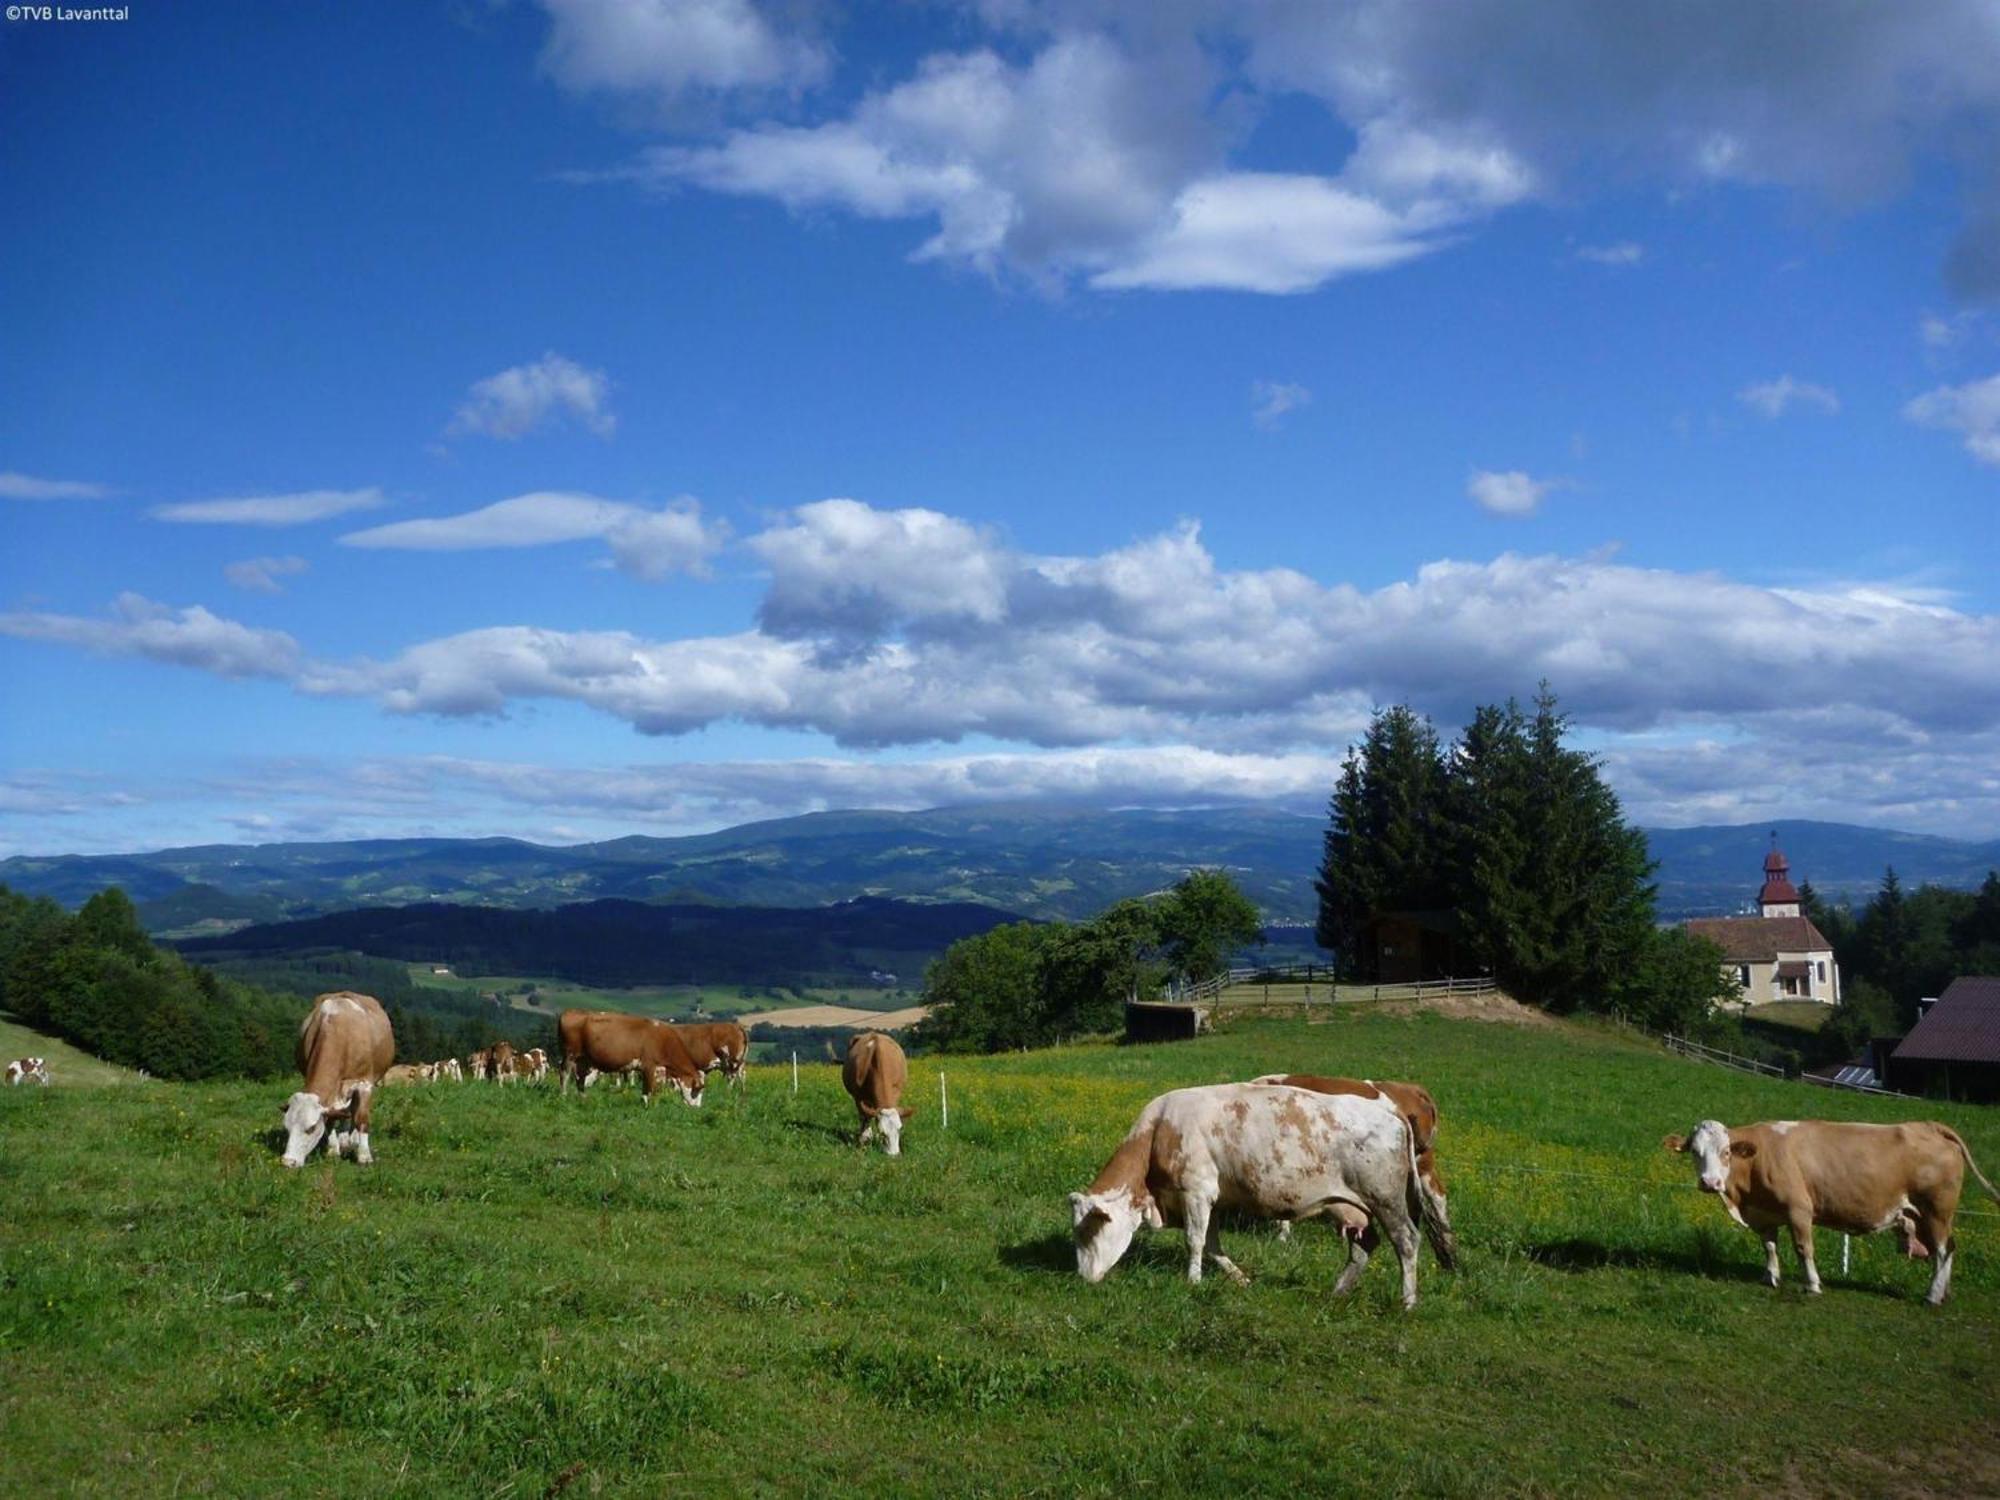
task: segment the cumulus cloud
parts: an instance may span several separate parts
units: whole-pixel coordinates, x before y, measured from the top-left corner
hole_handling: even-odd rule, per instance
[[[1577,259],[1604,266],[1621,267],[1636,265],[1644,259],[1644,247],[1634,241],[1620,241],[1601,245],[1589,244],[1578,247],[1575,253]]]
[[[710,558],[723,546],[728,532],[724,523],[704,521],[698,501],[686,496],[658,509],[577,493],[536,491],[451,516],[414,519],[349,533],[339,538],[343,546],[381,550],[450,551],[523,548],[600,538],[608,543],[615,567],[652,582],[678,571],[705,575]]]
[[[0,498],[27,500],[93,499],[108,497],[114,493],[108,486],[92,482],[46,479],[14,471],[0,471]]]
[[[283,593],[283,585],[278,581],[280,577],[299,574],[308,570],[309,563],[298,555],[277,557],[258,557],[226,564],[223,571],[230,584],[248,591],[269,594]]]
[[[610,437],[617,421],[609,409],[610,382],[604,371],[587,369],[552,351],[534,363],[512,367],[474,383],[446,430],[449,436],[483,435],[505,440],[516,440],[545,425],[572,418],[598,437]]]
[[[649,95],[668,107],[686,95],[743,89],[792,89],[812,85],[825,77],[830,60],[826,51],[810,38],[783,33],[749,0],[538,0],[553,24],[541,60],[543,68],[564,86],[575,90]]]
[[[1473,472],[1467,483],[1467,495],[1490,514],[1514,517],[1533,515],[1550,491],[1561,486],[1562,480],[1538,480],[1523,471],[1480,471]]]
[[[1798,380],[1788,373],[1775,380],[1750,385],[1738,392],[1738,399],[1768,419],[1780,418],[1791,407],[1811,408],[1826,414],[1834,414],[1840,410],[1840,402],[1836,393],[1828,387]]]
[[[156,506],[148,513],[156,519],[179,523],[232,524],[277,527],[305,524],[361,510],[378,508],[386,502],[379,488],[370,488],[348,491],[325,490],[285,494],[176,503]]]
[[[176,609],[130,592],[119,594],[106,618],[79,617],[43,612],[0,613],[0,635],[79,647],[98,655],[132,657],[196,669],[232,679],[257,677],[287,679],[295,675],[302,659],[298,643],[284,632],[250,627],[221,617],[198,605]]]
[[[917,257],[1113,288],[1303,291],[1338,276],[1381,270],[1444,247],[1491,215],[1530,198],[1571,194],[1581,180],[1648,181],[1677,192],[1736,182],[1797,189],[1843,209],[1899,194],[1921,164],[1959,166],[1970,207],[1944,267],[1949,286],[1967,300],[2000,295],[2000,37],[1986,0],[1939,0],[1926,6],[1799,6],[1784,0],[1690,0],[1635,9],[1581,0],[1476,0],[1443,8],[1381,0],[1248,6],[1217,0],[979,0],[959,5],[952,34],[962,50],[930,55],[840,107],[807,107],[798,92],[828,76],[819,13],[760,10],[744,0],[612,6],[611,0],[546,0],[555,20],[545,64],[571,86],[731,97],[750,124],[645,151],[628,175],[876,218],[930,221]],[[1288,173],[1255,172],[1242,157],[1259,114],[1277,100],[1326,112],[1331,142]],[[1608,265],[1634,264],[1642,248],[1626,240],[1578,252]],[[792,96],[756,115],[775,88]]]
[[[1909,402],[1904,409],[1905,418],[1920,425],[1960,433],[1968,452],[1981,463],[2000,465],[2000,374],[1958,386],[1940,387]]]

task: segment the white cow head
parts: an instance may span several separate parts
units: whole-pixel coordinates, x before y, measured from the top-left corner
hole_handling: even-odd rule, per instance
[[[325,1135],[328,1111],[319,1097],[311,1092],[302,1091],[294,1094],[282,1109],[288,1137],[281,1163],[288,1168],[299,1168]]]
[[[900,1155],[900,1132],[902,1124],[902,1111],[894,1108],[880,1110],[876,1117],[886,1155],[893,1157]]]
[[[1668,1150],[1690,1154],[1695,1158],[1700,1189],[1719,1194],[1727,1187],[1734,1159],[1755,1155],[1755,1145],[1748,1142],[1732,1142],[1726,1127],[1718,1121],[1706,1120],[1699,1123],[1688,1137],[1669,1136],[1663,1143]]]
[[[1077,1192],[1070,1195],[1079,1274],[1092,1284],[1101,1280],[1122,1258],[1141,1224],[1158,1229],[1164,1221],[1150,1195],[1138,1200],[1122,1189],[1096,1194]]]
[[[655,1090],[669,1083],[679,1094],[685,1103],[691,1107],[701,1107],[706,1074],[697,1070],[691,1079],[677,1074],[665,1067],[656,1067],[653,1074]]]

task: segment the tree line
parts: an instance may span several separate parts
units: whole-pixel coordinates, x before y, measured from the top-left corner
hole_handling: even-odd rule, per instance
[[[220,973],[152,943],[127,895],[115,886],[95,893],[73,915],[49,898],[31,898],[0,884],[0,1008],[27,1026],[59,1036],[92,1055],[166,1079],[268,1078],[290,1072],[305,999],[332,989],[361,989],[383,1000],[395,1031],[400,1058],[426,1060],[478,1050],[501,1035],[539,1040],[550,1024],[540,1017],[502,1018],[481,1014],[477,1000],[412,986],[400,965],[354,954],[324,955],[265,966],[252,977]]]
[[[933,1008],[914,1033],[915,1044],[944,1052],[988,1052],[1050,1045],[1064,1038],[1120,1030],[1125,999],[1151,997],[1172,981],[1200,981],[1226,968],[1230,955],[1262,939],[1258,909],[1224,872],[1196,870],[1163,895],[1119,901],[1085,922],[1014,922],[954,943],[926,972],[924,1002]]]
[[[1447,746],[1429,719],[1404,705],[1381,709],[1345,759],[1331,797],[1319,875],[1317,941],[1332,952],[1343,979],[1379,981],[1383,954],[1378,936],[1384,915],[1435,915],[1450,933],[1460,966],[1490,976],[1513,997],[1555,1011],[1607,1011],[1657,1029],[1692,1027],[1706,1018],[1715,1000],[1733,997],[1717,945],[1656,922],[1653,870],[1643,832],[1628,825],[1595,757],[1566,743],[1570,723],[1545,683],[1527,710],[1516,701],[1478,707],[1457,739]]]

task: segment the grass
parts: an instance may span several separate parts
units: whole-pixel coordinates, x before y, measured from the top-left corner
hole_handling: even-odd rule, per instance
[[[13,1059],[40,1055],[48,1065],[52,1086],[96,1088],[148,1082],[137,1071],[101,1060],[55,1037],[38,1032],[0,1014],[0,1070]]]
[[[1322,1023],[1250,1020],[1200,1042],[944,1060],[952,1119],[938,1128],[938,1059],[914,1059],[908,1098],[920,1104],[898,1161],[852,1149],[853,1113],[830,1066],[755,1070],[742,1097],[642,1109],[630,1092],[440,1087],[382,1096],[372,1169],[322,1161],[290,1174],[276,1163],[281,1085],[12,1091],[0,1111],[0,1493],[498,1495],[1303,1493],[1649,1495],[1993,1490],[2000,1466],[2000,1209],[1963,1217],[1956,1297],[1942,1310],[1920,1303],[1926,1268],[1895,1259],[1887,1237],[1859,1240],[1843,1277],[1837,1235],[1819,1237],[1826,1296],[1803,1297],[1788,1250],[1783,1291],[1761,1286],[1761,1250],[1658,1144],[1700,1118],[1906,1117],[1909,1106],[1705,1068],[1615,1034],[1376,1014],[1358,1006]],[[1447,1277],[1425,1256],[1418,1310],[1398,1312],[1390,1264],[1373,1266],[1353,1299],[1329,1296],[1342,1259],[1334,1236],[1312,1225],[1282,1246],[1265,1226],[1229,1226],[1227,1245],[1254,1283],[1185,1285],[1180,1235],[1156,1232],[1095,1288],[1074,1276],[1064,1194],[1087,1180],[1153,1093],[1283,1068],[1424,1079],[1446,1110],[1439,1145],[1466,1269]],[[1967,1134],[1990,1177],[2000,1162],[2000,1112],[1922,1105]]]
[[[1813,1001],[1794,1001],[1770,1002],[1749,1008],[1743,1012],[1745,1019],[1787,1026],[1808,1032],[1818,1032],[1834,1014],[1834,1007]]]

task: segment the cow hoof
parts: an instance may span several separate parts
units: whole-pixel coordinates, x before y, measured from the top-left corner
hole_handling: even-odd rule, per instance
[[[1822,1287],[1815,1285],[1810,1285],[1805,1288],[1807,1295],[1817,1296],[1822,1295],[1823,1290]]]

